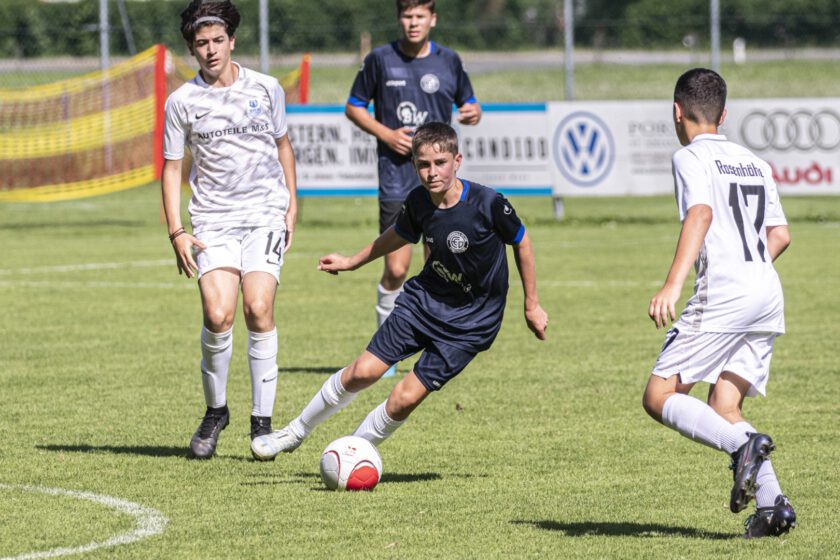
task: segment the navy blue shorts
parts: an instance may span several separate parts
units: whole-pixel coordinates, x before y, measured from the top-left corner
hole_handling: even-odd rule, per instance
[[[414,373],[428,391],[437,391],[462,371],[478,353],[453,346],[433,339],[415,327],[410,320],[398,313],[392,313],[374,335],[366,349],[388,365],[394,364],[422,350],[423,352],[413,368]]]
[[[403,201],[396,200],[388,201],[379,200],[379,222],[380,234],[396,223],[397,219],[402,211]]]

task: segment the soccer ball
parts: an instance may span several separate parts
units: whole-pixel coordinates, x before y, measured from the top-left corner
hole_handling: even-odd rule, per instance
[[[355,436],[345,436],[334,441],[325,448],[320,460],[320,469],[322,481],[330,490],[372,490],[378,484],[382,470],[382,462],[376,447],[365,439]]]

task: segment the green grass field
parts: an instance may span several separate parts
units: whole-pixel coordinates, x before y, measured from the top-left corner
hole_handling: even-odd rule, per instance
[[[396,380],[383,380],[315,432],[300,449],[269,464],[251,460],[248,445],[249,388],[243,319],[237,317],[229,398],[233,418],[212,461],[189,461],[186,446],[203,413],[199,360],[200,305],[195,282],[178,276],[159,211],[157,188],[149,187],[98,198],[66,203],[0,205],[0,392],[3,402],[0,414],[0,558],[106,542],[135,529],[135,517],[112,505],[65,494],[44,494],[43,487],[93,493],[153,508],[168,520],[162,533],[135,542],[88,552],[88,558],[723,558],[828,558],[835,555],[840,531],[837,426],[840,421],[840,370],[837,366],[840,199],[786,199],[794,244],[777,264],[786,293],[788,333],[776,345],[768,398],[747,401],[746,416],[778,442],[774,463],[782,485],[798,511],[800,525],[785,539],[739,540],[744,514],[732,515],[727,507],[731,477],[726,456],[687,440],[647,418],[640,405],[641,393],[663,338],[646,317],[647,303],[667,272],[679,227],[672,198],[569,199],[567,222],[555,223],[548,199],[513,199],[535,242],[541,302],[552,318],[549,340],[540,344],[524,326],[521,291],[514,276],[505,322],[496,343],[443,391],[430,397],[382,448],[384,478],[374,493],[333,493],[323,489],[318,476],[319,453],[329,441],[352,431],[370,409],[383,400]],[[336,278],[316,271],[317,257],[331,250],[353,251],[375,235],[374,199],[306,199],[293,251],[288,254],[276,307],[280,336],[280,380],[274,424],[288,422],[332,372],[360,353],[374,330],[374,286],[380,271],[378,264]]]

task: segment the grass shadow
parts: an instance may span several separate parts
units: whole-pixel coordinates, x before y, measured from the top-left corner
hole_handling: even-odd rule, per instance
[[[726,540],[740,538],[739,534],[722,533],[687,527],[671,526],[653,523],[611,522],[600,522],[592,521],[586,522],[566,523],[549,520],[515,520],[511,523],[522,525],[529,525],[539,529],[551,531],[558,531],[572,537],[592,536],[629,537],[649,538],[654,537],[666,537],[670,536],[714,540]]]
[[[35,448],[47,451],[60,452],[99,453],[125,454],[158,457],[189,457],[189,450],[184,446],[96,446],[84,444],[77,445],[36,445]]]
[[[345,366],[331,367],[303,367],[291,366],[289,367],[279,367],[278,370],[281,373],[301,373],[324,374],[331,374],[336,372]]]
[[[433,481],[442,479],[441,474],[432,472],[420,473],[388,473],[384,473],[381,477],[380,482],[385,483],[408,483]]]

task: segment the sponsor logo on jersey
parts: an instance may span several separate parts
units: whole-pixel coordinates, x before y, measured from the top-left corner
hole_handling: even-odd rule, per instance
[[[466,235],[459,231],[452,231],[447,237],[447,245],[451,252],[455,254],[465,253],[469,246],[469,242]]]
[[[428,94],[432,94],[438,91],[440,87],[440,81],[436,75],[432,74],[427,74],[421,77],[420,83],[421,89]]]
[[[402,87],[406,86],[406,80],[389,80],[385,82],[386,87]]]
[[[433,244],[434,242],[434,238],[432,237],[425,237],[426,242],[429,244]]]
[[[199,115],[198,114],[194,117],[196,121],[202,119],[203,117],[208,115],[211,111],[206,111],[206,112]]]
[[[262,113],[262,109],[260,105],[258,100],[254,99],[250,99],[248,103],[249,107],[248,112],[249,116],[254,117],[258,116]]]
[[[503,209],[504,214],[506,215],[510,215],[512,212],[511,206],[505,205]]]
[[[454,283],[462,289],[464,293],[469,293],[471,290],[471,285],[464,282],[463,273],[452,273],[441,263],[436,260],[432,262],[431,267],[439,276],[448,282]]]
[[[596,185],[608,175],[611,170],[615,157],[615,144],[610,130],[600,118],[590,112],[580,111],[569,115],[558,124],[553,137],[553,153],[555,164],[565,178],[577,187],[591,187]]]
[[[409,101],[404,101],[398,105],[396,110],[398,119],[404,126],[411,127],[418,127],[426,122],[428,115],[428,111],[420,111],[419,112],[415,104]]]

